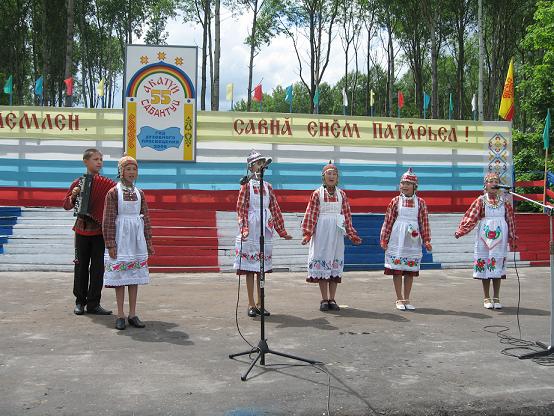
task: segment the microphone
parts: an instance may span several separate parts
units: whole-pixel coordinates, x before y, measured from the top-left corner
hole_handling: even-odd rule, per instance
[[[244,185],[248,183],[255,175],[253,174],[251,175],[246,175],[241,178],[239,182],[241,184],[239,185]]]
[[[500,189],[511,190],[512,188],[512,186],[506,185],[496,185],[491,188],[493,189]]]

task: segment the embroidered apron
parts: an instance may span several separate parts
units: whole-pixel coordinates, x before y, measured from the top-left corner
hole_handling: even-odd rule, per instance
[[[422,255],[422,243],[419,231],[418,211],[419,205],[417,196],[413,195],[414,201],[414,207],[403,207],[403,201],[404,197],[402,194],[397,203],[398,214],[397,218],[393,226],[387,249],[385,252],[385,267],[393,270],[412,271],[419,271]]]
[[[144,224],[142,216],[140,213],[141,207],[141,196],[139,190],[135,187],[134,191],[137,198],[137,201],[124,201],[121,183],[117,183],[118,207],[118,213],[116,219],[116,233],[117,255],[117,259],[112,259],[109,255],[108,249],[105,250],[104,260],[105,266],[104,281],[104,285],[109,286],[117,286],[149,283],[149,276],[147,260],[148,256],[146,240],[144,234]]]
[[[480,279],[489,279],[500,278],[506,274],[506,262],[508,238],[508,226],[505,217],[505,208],[504,199],[500,199],[497,207],[490,205],[487,200],[486,195],[481,197],[485,207],[485,217],[480,220],[475,239],[473,277]]]
[[[317,223],[314,232],[310,241],[308,264],[308,277],[315,279],[328,279],[332,277],[341,277],[343,272],[344,262],[344,240],[345,230],[344,225],[345,217],[341,214],[342,206],[342,196],[340,190],[336,188],[337,202],[325,202],[324,194],[325,190],[323,186],[319,188],[320,210]]]
[[[234,269],[246,271],[260,272],[260,246],[259,242],[260,236],[260,206],[259,181],[255,180],[250,180],[249,185],[250,199],[248,217],[248,224],[249,234],[246,240],[241,240],[240,230],[235,242],[235,254]],[[264,188],[263,203],[265,239],[264,250],[264,271],[268,271],[272,269],[272,250],[273,224],[271,213],[269,209],[270,197],[268,185],[264,181]]]

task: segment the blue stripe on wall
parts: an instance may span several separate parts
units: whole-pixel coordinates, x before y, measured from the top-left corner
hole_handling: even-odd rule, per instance
[[[366,270],[376,270],[383,269],[384,265],[384,251],[381,249],[379,240],[380,232],[385,216],[377,214],[375,215],[364,214],[360,215],[355,214],[353,217],[353,225],[363,241],[361,245],[355,246],[347,239],[345,239],[345,271]],[[427,252],[423,247],[423,255],[421,269],[440,269],[442,264],[433,262],[432,254]]]
[[[245,173],[245,163],[223,163],[201,162],[196,163],[150,162],[140,162],[139,178],[136,184],[145,189],[237,190],[239,180]],[[81,161],[64,161],[13,159],[0,159],[0,186],[36,187],[41,188],[66,188],[73,180],[85,171]],[[436,190],[441,191],[482,189],[483,165],[467,166],[428,166],[414,166],[415,173],[420,177],[420,190]],[[406,167],[397,165],[355,164],[339,164],[340,174],[340,187],[351,190],[372,190],[381,191],[397,189],[399,177],[405,172]],[[272,183],[275,189],[300,190],[313,189],[320,184],[321,164],[273,163],[267,171],[266,179]],[[117,170],[115,161],[106,161],[103,174],[115,179]]]

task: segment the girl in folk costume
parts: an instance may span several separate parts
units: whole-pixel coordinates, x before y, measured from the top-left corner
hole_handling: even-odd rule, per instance
[[[143,191],[133,186],[138,174],[138,165],[136,160],[129,156],[125,156],[119,160],[118,167],[120,182],[108,192],[105,202],[103,225],[103,233],[106,244],[104,281],[105,287],[115,287],[118,315],[117,313],[116,328],[122,331],[126,327],[123,307],[125,294],[125,286],[128,286],[129,300],[129,310],[128,321],[130,325],[142,329],[145,325],[135,313],[138,285],[149,284],[148,256],[153,254],[151,229],[148,208]]]
[[[322,297],[320,304],[320,311],[335,310],[340,310],[335,300],[337,284],[341,282],[344,264],[344,234],[355,244],[359,245],[362,241],[353,227],[350,205],[344,191],[338,188],[338,168],[330,162],[323,168],[322,175],[323,185],[313,192],[306,211],[302,225],[303,237],[302,244],[304,245],[310,242],[309,251],[307,282],[318,283]]]
[[[422,256],[422,241],[428,251],[432,251],[428,212],[425,201],[416,195],[418,179],[411,168],[402,175],[400,182],[400,195],[393,198],[388,206],[381,231],[380,240],[381,247],[385,250],[385,275],[393,275],[393,281],[397,299],[396,308],[400,310],[414,310],[415,308],[410,301],[410,294],[414,277],[419,275],[420,264]],[[402,276],[404,276],[404,287],[402,292]]]
[[[253,177],[241,185],[237,202],[237,209],[239,228],[239,234],[236,239],[234,268],[239,276],[245,273],[246,277],[249,304],[247,316],[254,317],[262,313],[266,316],[271,315],[267,309],[261,311],[259,305],[254,302],[254,273],[258,275],[257,284],[258,302],[260,299],[260,283],[259,279],[260,265],[260,244],[261,212],[263,208],[264,231],[264,270],[266,274],[272,271],[272,239],[274,230],[283,238],[287,240],[293,239],[285,230],[283,216],[270,183],[264,180],[263,199],[263,206],[260,208],[260,187],[259,174],[266,164],[266,158],[256,151],[252,150],[247,159],[247,167]]]
[[[499,297],[501,279],[506,279],[506,259],[508,248],[508,242],[514,245],[516,237],[513,207],[501,194],[499,189],[494,188],[500,184],[500,179],[498,173],[488,173],[484,180],[484,193],[473,202],[462,219],[455,234],[456,239],[465,235],[478,225],[475,239],[473,277],[482,281],[484,296],[484,307],[488,309],[502,309]],[[490,297],[490,283],[491,279],[493,283],[493,298]]]

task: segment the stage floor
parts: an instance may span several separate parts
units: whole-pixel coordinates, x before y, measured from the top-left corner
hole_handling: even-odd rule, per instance
[[[235,323],[237,278],[231,273],[183,274],[152,274],[152,284],[139,288],[138,314],[148,326],[144,329],[114,330],[114,316],[73,315],[72,277],[70,273],[0,272],[0,415],[12,415],[242,415],[326,415],[327,375],[318,369],[272,355],[266,356],[266,368],[255,367],[246,383],[239,380],[249,363],[247,356],[232,361],[227,354],[250,349],[237,334]],[[303,273],[274,273],[268,277],[266,306],[273,314],[267,319],[266,334],[271,349],[326,362],[332,383],[330,406],[332,415],[554,415],[554,358],[545,365],[504,355],[500,352],[507,347],[494,333],[486,332],[484,327],[497,325],[492,332],[508,327],[510,336],[518,336],[516,314],[518,283],[513,269],[501,286],[502,311],[483,309],[481,283],[472,280],[470,268],[463,270],[427,270],[415,282],[411,298],[418,310],[404,313],[395,309],[392,282],[380,272],[346,272],[337,294],[341,312],[326,313],[318,311],[320,295],[317,285],[305,283]],[[523,339],[549,341],[549,268],[522,268],[520,319]],[[259,320],[246,317],[246,287],[242,281],[238,321],[247,340],[256,344],[259,338]],[[114,290],[104,288],[102,306],[115,310]]]

